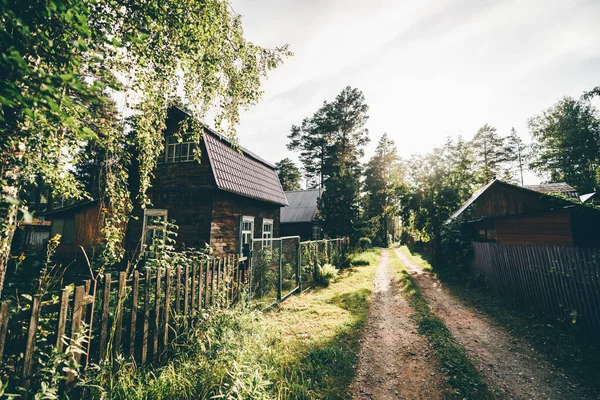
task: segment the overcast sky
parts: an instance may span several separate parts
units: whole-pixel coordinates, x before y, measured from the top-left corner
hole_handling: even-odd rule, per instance
[[[232,0],[234,10],[243,16],[243,24],[246,37],[259,45],[270,48],[287,43],[295,54],[265,80],[263,101],[243,115],[238,131],[240,142],[271,162],[287,157],[298,158],[286,149],[290,127],[316,112],[324,100],[332,100],[347,84],[362,90],[370,107],[368,125],[372,141],[367,150],[368,158],[382,133],[387,132],[395,141],[402,156],[423,152],[443,143],[446,136],[462,135],[470,139],[481,125],[489,123],[505,136],[513,126],[524,139],[529,140],[526,122],[528,118],[551,106],[564,95],[579,96],[582,92],[600,84],[600,0],[531,1],[481,0],[446,1],[320,0]],[[537,178],[530,173],[525,183],[537,183]]]

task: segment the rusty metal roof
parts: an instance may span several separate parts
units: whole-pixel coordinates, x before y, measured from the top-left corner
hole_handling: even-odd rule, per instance
[[[312,222],[318,213],[318,198],[323,194],[323,189],[314,189],[310,190],[287,191],[285,194],[290,206],[281,208],[281,223],[289,223]]]
[[[240,146],[234,146],[229,140],[206,128],[206,134],[203,136],[214,177],[218,188],[222,190],[243,196],[284,206],[288,204],[274,166],[250,151]]]
[[[535,185],[524,185],[523,187],[537,192],[544,193],[563,193],[569,195],[572,197],[577,197],[576,193],[576,189],[571,186],[565,182],[558,182],[556,183],[551,183]]]

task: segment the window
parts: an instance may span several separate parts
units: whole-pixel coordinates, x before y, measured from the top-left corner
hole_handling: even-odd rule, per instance
[[[252,242],[254,227],[254,217],[244,216],[243,215],[241,224],[240,241],[240,254],[243,254],[244,245],[249,245],[249,249],[252,250]]]
[[[174,135],[172,135],[167,137],[165,149],[165,160],[167,163],[184,162],[194,161],[194,150],[196,147],[196,143],[194,143],[190,136],[184,137],[182,143],[179,142],[180,138]]]
[[[321,229],[319,225],[318,224],[314,224],[312,227],[312,239],[315,240],[320,240],[321,238]]]
[[[74,219],[53,219],[52,221],[50,238],[54,238],[59,233],[61,236],[60,244],[74,244]]]
[[[158,243],[164,239],[164,231],[165,227],[164,225],[167,220],[168,212],[166,209],[144,209],[143,234],[143,253],[147,256],[152,256],[153,252],[153,246],[160,244]]]
[[[271,219],[263,219],[263,223],[262,236],[263,239],[272,239],[273,237],[273,220]],[[267,240],[263,242],[264,247],[265,246],[269,246],[269,248],[272,244],[272,240]]]

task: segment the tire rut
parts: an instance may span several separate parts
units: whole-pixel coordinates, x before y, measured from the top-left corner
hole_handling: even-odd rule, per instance
[[[383,249],[382,254],[374,280],[374,295],[370,306],[368,322],[361,343],[357,373],[351,388],[354,399],[442,399],[448,389],[445,379],[435,371],[435,360],[427,340],[417,332],[417,326],[412,318],[413,312],[405,299],[401,296],[395,276],[389,264],[389,250]]]
[[[422,270],[415,264],[399,249],[395,249],[398,256],[409,272],[433,311],[442,318],[450,331],[465,348],[469,356],[482,374],[493,393],[500,398],[515,399],[595,399],[599,397],[572,383],[561,371],[546,360],[525,342],[517,339],[504,329],[491,323],[486,316],[467,307],[447,290],[440,281]]]

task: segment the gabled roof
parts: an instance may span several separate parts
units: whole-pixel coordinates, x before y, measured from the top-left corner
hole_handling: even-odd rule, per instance
[[[566,194],[571,193],[575,193],[576,189],[569,185],[565,182],[556,182],[558,183],[553,183],[534,185],[524,185],[523,187],[527,189],[535,191],[541,193],[564,193]]]
[[[231,141],[205,126],[203,139],[217,188],[228,192],[262,201],[284,206],[288,204],[274,166],[249,150],[237,144],[234,145]],[[175,118],[180,119],[192,117],[192,113],[179,106],[172,106],[171,110],[175,111]]]
[[[479,198],[492,187],[499,185],[506,187],[512,190],[533,194],[541,195],[544,199],[553,199],[548,193],[560,193],[553,190],[548,192],[542,192],[531,189],[530,186],[519,186],[504,182],[498,179],[494,179],[484,187],[478,190],[455,212],[445,221],[446,224],[457,218]],[[569,200],[554,199],[555,203],[560,203],[564,206],[570,206],[573,202]],[[546,186],[544,185],[530,185],[533,186]]]
[[[314,189],[310,190],[286,191],[285,194],[290,206],[281,208],[281,223],[297,223],[312,222],[318,213],[318,198],[323,194],[323,189]]]
[[[68,214],[77,212],[88,207],[94,206],[100,203],[100,199],[95,199],[91,200],[84,200],[67,206],[56,208],[52,210],[43,212],[39,214],[39,216],[50,217],[56,217],[61,216],[64,214]]]
[[[229,140],[206,128],[203,138],[217,187],[222,190],[247,197],[284,206],[288,204],[274,166],[241,146],[237,146],[238,152]]]

